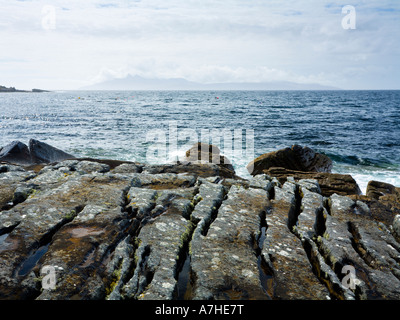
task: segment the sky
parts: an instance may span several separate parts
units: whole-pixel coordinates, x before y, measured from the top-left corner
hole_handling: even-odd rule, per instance
[[[400,89],[400,0],[375,0],[363,1],[357,0],[335,1],[313,0],[251,0],[120,0],[114,1],[98,0],[70,1],[52,0],[0,0],[0,85],[13,86],[19,89],[39,88],[53,90],[59,89],[72,90],[111,79],[125,77],[129,74],[152,78],[183,78],[200,83],[289,81],[300,83],[315,83],[346,89]],[[351,5],[355,11],[342,11],[345,5]]]

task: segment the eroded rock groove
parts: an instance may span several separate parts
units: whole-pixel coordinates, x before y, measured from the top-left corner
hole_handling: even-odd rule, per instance
[[[335,194],[323,195],[317,180],[309,179],[273,179],[263,173],[245,181],[232,175],[220,177],[221,168],[211,165],[195,164],[183,164],[156,166],[127,163],[113,163],[74,159],[43,166],[34,172],[14,167],[1,168],[0,175],[5,184],[1,185],[0,238],[0,298],[5,299],[227,299],[353,299],[400,298],[400,246],[387,216],[377,222],[372,200],[365,202],[361,196],[351,197]],[[57,273],[57,286],[55,290],[40,290],[40,268],[45,265],[54,266]],[[357,282],[354,288],[347,288],[342,270],[346,266],[354,267]]]

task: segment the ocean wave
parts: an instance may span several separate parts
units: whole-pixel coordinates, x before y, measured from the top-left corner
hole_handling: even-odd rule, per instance
[[[374,159],[366,157],[362,157],[355,155],[344,155],[328,153],[325,153],[328,157],[332,159],[332,161],[341,164],[347,164],[355,166],[365,166],[379,168],[387,169],[394,168],[398,167],[399,165],[388,161],[386,160]]]
[[[331,171],[335,173],[347,174],[351,175],[356,181],[360,188],[363,194],[365,194],[367,188],[368,182],[373,180],[388,183],[397,187],[400,187],[400,170],[395,168],[391,169],[384,169],[376,167],[365,166],[361,166],[341,165],[336,164]]]

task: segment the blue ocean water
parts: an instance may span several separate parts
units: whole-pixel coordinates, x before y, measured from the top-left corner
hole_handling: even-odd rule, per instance
[[[175,123],[178,140],[178,154],[184,152],[191,143],[203,140],[202,132],[231,132],[233,137],[235,130],[242,133],[242,147],[251,149],[251,143],[246,143],[246,139],[254,129],[254,156],[296,144],[308,146],[319,152],[327,154],[334,162],[333,172],[352,174],[364,192],[369,180],[384,181],[400,187],[400,91],[67,91],[43,93],[0,93],[0,147],[19,139],[26,144],[31,137],[43,141],[77,156],[85,156],[147,162],[150,148],[154,148],[155,141],[149,139],[152,133],[164,133],[168,144],[171,130]],[[248,157],[233,154],[231,159],[238,174],[244,177],[249,177],[245,167],[249,161]],[[218,144],[224,152],[223,145]]]

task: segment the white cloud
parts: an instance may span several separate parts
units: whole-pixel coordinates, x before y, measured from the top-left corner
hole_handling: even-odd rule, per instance
[[[312,81],[332,85],[361,86],[398,85],[399,78],[397,58],[400,52],[399,35],[399,19],[400,5],[391,1],[358,1],[353,4],[357,10],[357,30],[343,30],[341,26],[341,5],[327,1],[260,1],[228,0],[220,1],[170,0],[116,1],[94,0],[78,1],[52,0],[56,14],[55,30],[43,30],[42,25],[43,14],[42,8],[50,2],[42,0],[22,1],[0,0],[0,73],[3,79],[13,79],[15,86],[59,88],[75,88],[112,77],[121,77],[129,73],[147,76],[170,77],[184,77],[190,80],[206,82],[282,80],[303,82]],[[344,76],[352,70],[366,70],[369,74],[353,72],[353,82]]]

